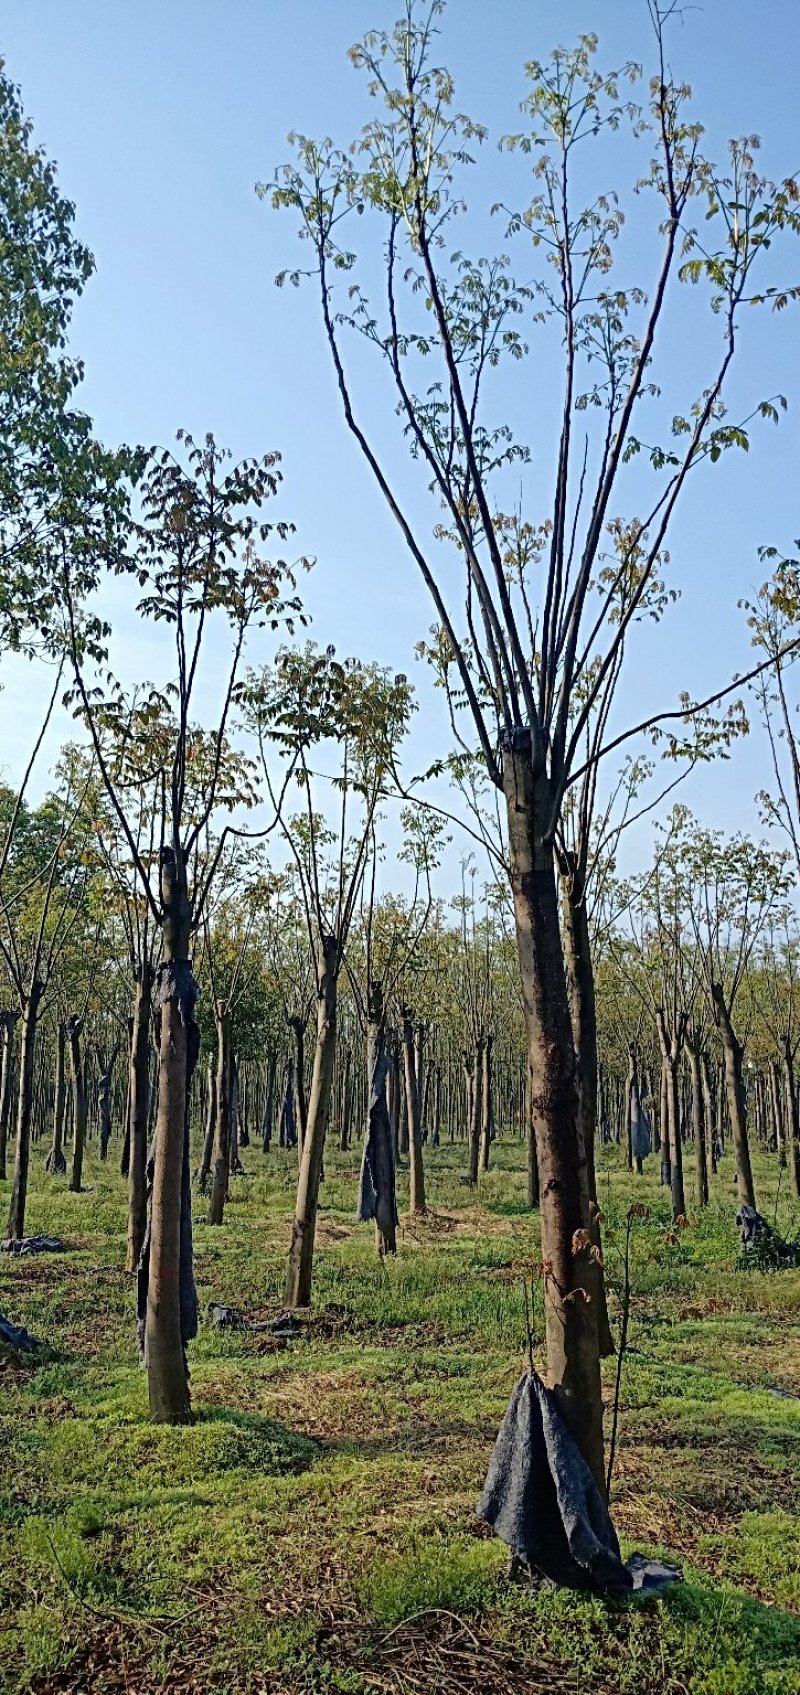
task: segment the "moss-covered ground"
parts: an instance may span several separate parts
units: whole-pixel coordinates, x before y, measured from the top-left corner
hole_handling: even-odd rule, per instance
[[[524,1206],[524,1149],[503,1143],[476,1195],[462,1186],[463,1149],[426,1150],[430,1217],[413,1228],[404,1216],[396,1263],[377,1263],[370,1228],[353,1225],[358,1155],[330,1154],[319,1225],[314,1305],[295,1341],[215,1330],[204,1316],[210,1300],[232,1304],[254,1318],[278,1314],[296,1167],[292,1155],[249,1148],[221,1229],[196,1224],[196,1269],[203,1320],[190,1357],[196,1423],[180,1430],[151,1426],[135,1345],[133,1279],[124,1273],[125,1183],[91,1153],[82,1196],[46,1176],[35,1150],[28,1228],[62,1235],[70,1252],[0,1263],[0,1313],[28,1327],[46,1346],[33,1362],[0,1354],[0,1691],[116,1695],[312,1695],[592,1692],[596,1695],[800,1695],[800,1271],[739,1271],[730,1158],[715,1183],[712,1206],[676,1234],[654,1172],[637,1181],[610,1150],[600,1157],[612,1323],[617,1323],[625,1210],[640,1199],[650,1212],[633,1230],[631,1346],[624,1363],[613,1509],[624,1546],[666,1551],[682,1560],[686,1580],[662,1601],[619,1605],[562,1592],[533,1595],[505,1581],[505,1550],[475,1522],[474,1509],[499,1421],[526,1354],[522,1269],[537,1258],[537,1222]],[[757,1165],[760,1206],[787,1233],[800,1227],[773,1160]],[[615,1363],[604,1365],[606,1400],[612,1402]]]

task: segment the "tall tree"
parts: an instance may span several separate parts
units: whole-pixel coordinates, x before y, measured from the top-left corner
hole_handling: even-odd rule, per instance
[[[771,185],[757,174],[751,142],[734,142],[719,172],[700,152],[701,127],[687,112],[688,90],[672,80],[665,59],[662,10],[652,1],[656,62],[644,108],[627,92],[639,70],[597,71],[594,36],[527,67],[526,124],[503,145],[533,164],[532,195],[506,213],[507,243],[526,242],[525,283],[515,282],[506,253],[475,259],[453,228],[467,208],[466,181],[486,130],[455,107],[453,78],[433,57],[442,0],[408,0],[394,31],[372,31],[351,52],[378,107],[351,149],[295,136],[296,158],[266,188],[275,206],[291,208],[307,244],[345,419],[397,523],[434,603],[438,641],[452,674],[455,705],[468,713],[488,774],[503,796],[529,1049],[542,1201],[542,1252],[548,1283],[547,1354],[550,1382],[599,1483],[603,1480],[603,1437],[595,1292],[598,1251],[590,1236],[590,1199],[556,890],[556,841],[567,789],[617,741],[604,719],[586,757],[585,728],[629,650],[628,640],[689,475],[746,440],[746,418],[722,418],[723,398],[738,339],[741,308],[754,295],[754,267],[782,228],[798,226],[795,182]],[[494,373],[503,364],[525,370],[532,336],[550,332],[563,367],[563,394],[554,427],[554,480],[541,569],[524,548],[509,559],[503,541],[503,493],[509,466],[524,464],[528,453],[509,428],[509,394],[499,395]],[[383,365],[411,452],[440,507],[434,549],[423,538],[386,466],[382,436],[360,420],[346,348],[347,331],[355,332]],[[661,250],[650,290],[614,278],[625,223],[617,192],[599,180],[588,203],[576,204],[574,182],[589,179],[588,142],[603,172],[616,136],[624,136],[623,169],[638,145],[646,150],[636,184],[654,197],[653,225]],[[658,404],[657,350],[675,375],[668,334],[674,290],[681,280],[707,288],[708,336],[687,374],[686,403],[668,418]],[[601,581],[598,567],[609,522],[629,537],[610,581]],[[370,295],[375,233],[384,262],[384,304]],[[617,617],[618,582],[633,572],[635,583]],[[698,209],[708,214],[701,245],[692,225]],[[455,563],[464,568],[464,596],[453,591]],[[652,485],[630,463],[648,459]],[[636,260],[652,250],[638,232]]]
[[[158,991],[160,1022],[158,1093],[149,1234],[140,1266],[140,1331],[148,1376],[151,1415],[155,1421],[185,1422],[191,1413],[185,1345],[197,1328],[192,1264],[188,1105],[190,1081],[199,1053],[199,1029],[194,1015],[197,993],[191,958],[192,935],[201,923],[226,842],[238,831],[226,821],[209,853],[202,853],[209,827],[218,812],[254,797],[246,784],[246,763],[230,746],[229,731],[248,631],[266,625],[274,628],[300,610],[295,596],[285,600],[285,583],[294,581],[285,561],[269,562],[258,549],[273,531],[284,542],[293,527],[266,523],[261,509],[279,487],[278,455],[246,460],[225,471],[227,455],[209,434],[201,445],[181,434],[186,463],[166,451],[152,459],[142,490],[142,518],[135,529],[124,565],[144,592],[137,611],[169,629],[174,672],[163,689],[143,693],[134,707],[118,690],[93,685],[77,621],[70,541],[64,537],[62,589],[68,610],[78,709],[87,725],[105,790],[161,940]],[[129,790],[136,796],[145,769],[157,780],[158,808],[153,856],[137,837],[139,810],[128,811]],[[221,681],[221,698],[214,730],[199,732],[192,722],[203,658]],[[228,627],[228,660],[220,673],[219,652],[209,656],[208,635],[215,622]]]

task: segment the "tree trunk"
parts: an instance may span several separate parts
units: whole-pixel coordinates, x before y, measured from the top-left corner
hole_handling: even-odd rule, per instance
[[[545,774],[534,775],[529,733],[516,732],[507,738],[503,753],[503,779],[508,818],[509,861],[532,1081],[532,1112],[535,1124],[540,1185],[541,1243],[547,1283],[545,1304],[548,1377],[559,1405],[600,1487],[604,1491],[602,1404],[596,1308],[597,1275],[590,1234],[589,1188],[586,1157],[580,1125],[576,1066],[559,921],[554,855],[550,837],[554,800]]]
[[[701,1069],[700,1051],[695,1042],[686,1039],[685,1043],[690,1065],[692,1096],[692,1117],[695,1148],[697,1199],[699,1208],[707,1207],[709,1198],[705,1114],[705,1107]]]
[[[478,1036],[475,1055],[470,1057],[470,1062],[466,1070],[467,1081],[468,1125],[468,1179],[470,1186],[476,1185],[478,1180],[480,1149],[481,1111],[482,1037]]]
[[[574,1047],[577,1063],[579,1130],[583,1143],[589,1200],[591,1242],[598,1252],[595,1268],[596,1294],[596,1323],[600,1355],[607,1358],[615,1352],[609,1323],[604,1275],[595,1164],[595,1142],[597,1125],[598,1075],[596,997],[585,887],[574,855],[568,855],[563,883],[564,949],[568,1002]]]
[[[786,1037],[784,1045],[784,1055],[783,1064],[789,1169],[792,1183],[792,1191],[795,1198],[800,1198],[800,1116],[794,1074],[794,1060],[790,1038]]]
[[[711,983],[711,997],[723,1047],[726,1096],[736,1156],[738,1202],[756,1208],[756,1203],[750,1156],[742,1072],[743,1050],[734,1032],[721,985]]]
[[[714,1176],[717,1171],[716,1142],[716,1131],[714,1110],[707,1054],[703,1051],[700,1056],[706,1134],[707,1140],[707,1160],[711,1172]]]
[[[481,1091],[481,1128],[480,1151],[480,1170],[486,1172],[489,1168],[490,1151],[493,1123],[492,1092],[492,1056],[493,1036],[485,1031],[482,1044]]]
[[[347,1152],[349,1148],[350,1136],[350,1083],[352,1064],[351,1048],[348,1044],[344,1051],[342,1073],[340,1103],[340,1151]],[[368,1026],[367,1040],[368,1070],[368,1091],[369,1087],[370,1070],[369,1065],[369,1049],[370,1035]]]
[[[670,1182],[672,1197],[673,1221],[686,1216],[681,1133],[677,1080],[677,1067],[684,1036],[685,1017],[679,1017],[677,1029],[673,1030],[667,1028],[663,1009],[658,1008],[656,1018],[662,1055],[662,1099],[666,1107],[665,1127],[662,1132],[664,1143],[669,1149]]]
[[[533,1094],[529,1064],[526,1069],[524,1105],[527,1152],[527,1205],[532,1210],[538,1210],[540,1203],[540,1187],[535,1123],[532,1104]]]
[[[33,1097],[35,1047],[38,1013],[44,986],[37,978],[30,984],[22,1015],[22,1026],[16,1135],[15,1164],[10,1205],[8,1235],[16,1241],[24,1238],[24,1230],[30,1150],[31,1124]]]
[[[775,1058],[771,1062],[769,1070],[769,1084],[772,1115],[775,1132],[777,1150],[781,1169],[786,1169],[788,1163],[786,1145],[786,1131],[784,1119],[784,1100],[780,1085],[781,1068],[779,1060]]]
[[[427,1212],[421,1134],[421,1106],[417,1070],[413,1020],[408,1009],[403,1009],[403,1046],[406,1110],[410,1164],[409,1203],[410,1216],[423,1215]]]
[[[298,1016],[291,1016],[288,1021],[294,1037],[293,1075],[292,1080],[294,1113],[297,1142],[298,1162],[302,1164],[302,1157],[307,1121],[307,1106],[305,1094],[305,1039],[306,1021]]]
[[[368,1212],[359,1211],[359,1216],[374,1216],[376,1248],[380,1258],[396,1253],[397,1206],[393,1138],[386,1096],[386,1088],[389,1066],[385,1053],[385,1031],[382,989],[376,987],[370,995],[367,1028],[367,1117],[364,1161],[369,1160],[369,1187],[371,1204]]]
[[[231,1150],[231,1083],[230,1014],[226,1003],[217,1000],[215,1008],[217,1059],[215,1094],[216,1109],[215,1116],[214,1176],[207,1223],[213,1225],[222,1225],[225,1203],[228,1197]]]
[[[163,960],[159,973],[160,1033],[157,1112],[156,1116],[145,1337],[150,1413],[155,1422],[186,1423],[191,1417],[188,1371],[181,1321],[181,1268],[184,1155],[186,1137],[188,1080],[197,1054],[190,1052],[189,1041],[196,1042],[193,1014],[197,990],[191,972],[189,953],[191,909],[183,857],[164,847],[161,853],[161,889],[163,913]]]
[[[310,1304],[317,1209],[334,1073],[337,1029],[338,943],[336,937],[326,936],[322,940],[318,962],[317,1031],[311,1086],[299,1172],[295,1214],[292,1230],[285,1296],[286,1305],[292,1309]]]
[[[63,1150],[63,1141],[66,1097],[65,1066],[66,1032],[63,1022],[59,1018],[56,1029],[56,1043],[53,1118],[53,1142],[45,1163],[46,1172],[62,1175],[66,1173],[66,1161]]]
[[[71,1086],[73,1106],[73,1153],[70,1186],[70,1192],[80,1193],[82,1186],[82,1171],[86,1137],[88,1106],[84,1072],[84,1062],[81,1050],[81,1036],[83,1028],[83,1019],[78,1015],[72,1015],[67,1022],[67,1037],[69,1049]]]
[[[130,1273],[137,1269],[145,1237],[147,1221],[147,1196],[146,1177],[150,1082],[150,1062],[149,1045],[152,1004],[153,971],[148,961],[137,968],[129,1056],[128,1121],[129,1152],[128,1173],[128,1223],[126,1268]]]
[[[628,1169],[634,1169],[637,1175],[643,1175],[643,1162],[641,1157],[635,1155],[633,1144],[633,1129],[634,1117],[638,1123],[641,1119],[641,1101],[636,1062],[636,1056],[634,1048],[630,1046],[629,1054],[627,1130],[627,1159]]]
[[[16,1024],[20,1015],[17,1011],[7,1010],[0,1014],[2,1028],[2,1058],[0,1062],[0,1179],[6,1180],[8,1133],[12,1094],[11,1089],[13,1061],[13,1041]]]

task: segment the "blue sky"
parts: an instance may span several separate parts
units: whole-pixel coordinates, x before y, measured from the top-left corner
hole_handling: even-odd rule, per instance
[[[392,23],[397,0],[44,0],[4,0],[0,46],[43,146],[58,162],[62,188],[76,202],[78,231],[96,255],[97,272],[75,314],[73,344],[87,364],[83,398],[103,439],[169,443],[180,424],[199,434],[209,427],[238,454],[280,448],[286,477],[280,508],[298,524],[298,545],[320,560],[306,588],[316,640],[408,671],[422,689],[411,760],[419,765],[447,750],[446,723],[413,655],[432,618],[425,592],[342,423],[312,292],[276,292],[273,274],[295,256],[291,222],[257,201],[253,186],[287,156],[286,133],[292,128],[349,141],[368,110],[345,50],[367,27]],[[682,687],[698,695],[749,663],[748,637],[736,601],[762,579],[757,544],[789,546],[799,530],[800,344],[796,315],[759,323],[740,367],[741,394],[785,391],[792,405],[779,430],[759,430],[746,461],[732,458],[690,494],[670,546],[681,602],[660,630],[646,632],[630,659],[622,715],[669,705]],[[729,135],[746,130],[764,137],[763,168],[780,176],[800,167],[800,114],[795,71],[800,60],[800,8],[780,0],[708,0],[676,21],[670,42],[674,69],[691,82],[715,154]],[[459,105],[487,123],[495,136],[515,126],[523,61],[591,29],[601,36],[601,63],[649,58],[650,42],[644,0],[451,0],[443,23],[442,56],[456,72]],[[764,744],[755,735],[726,768],[692,778],[684,797],[710,823],[754,827],[753,793],[764,781]],[[18,769],[34,732],[38,687],[29,671],[5,672],[4,759]],[[145,632],[117,610],[121,623],[120,668],[134,678],[153,671],[158,659]],[[540,392],[525,423],[527,440],[549,452],[557,408]],[[677,324],[673,360],[692,359],[691,333]],[[787,255],[787,269],[800,276],[800,246]],[[490,152],[482,168],[490,182],[497,155]]]

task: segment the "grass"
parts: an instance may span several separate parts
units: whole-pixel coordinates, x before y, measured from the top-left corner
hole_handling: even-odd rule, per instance
[[[460,1185],[464,1150],[448,1146],[426,1152],[430,1218],[414,1226],[404,1217],[396,1263],[378,1264],[369,1228],[353,1225],[357,1156],[330,1151],[320,1221],[314,1307],[298,1339],[283,1345],[264,1333],[220,1333],[204,1322],[190,1353],[195,1425],[174,1430],[149,1425],[145,1381],[136,1361],[133,1280],[124,1274],[125,1184],[90,1151],[83,1196],[44,1176],[42,1150],[35,1150],[28,1228],[63,1235],[69,1254],[0,1263],[0,1311],[43,1339],[43,1354],[28,1363],[0,1355],[0,1690],[3,1695],[136,1694],[326,1695],[462,1690],[647,1695],[800,1695],[800,1398],[800,1287],[800,1273],[738,1270],[729,1161],[706,1213],[671,1240],[668,1203],[653,1172],[637,1181],[604,1149],[599,1170],[613,1323],[616,1317],[625,1208],[636,1197],[651,1209],[634,1231],[632,1324],[623,1387],[613,1513],[624,1544],[679,1556],[687,1581],[660,1602],[627,1606],[561,1592],[533,1596],[505,1581],[505,1550],[474,1523],[474,1508],[499,1420],[526,1353],[520,1263],[537,1256],[536,1223],[524,1207],[524,1150],[500,1143],[476,1196]],[[296,1166],[291,1155],[249,1150],[220,1231],[196,1224],[196,1268],[202,1313],[212,1299],[269,1317],[279,1309]],[[775,1161],[759,1160],[757,1174],[763,1210],[772,1218],[777,1196]],[[777,1222],[789,1234],[800,1222],[782,1187]],[[606,1362],[606,1397],[612,1395],[614,1362]]]

